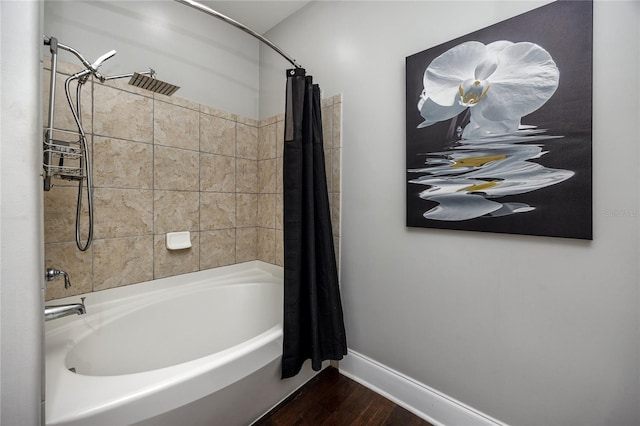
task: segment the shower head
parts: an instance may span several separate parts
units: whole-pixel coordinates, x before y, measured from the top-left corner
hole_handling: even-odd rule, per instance
[[[91,68],[95,71],[101,66],[103,62],[112,57],[116,54],[116,50],[112,50],[99,57],[92,65],[91,63]]]
[[[177,91],[180,87],[158,80],[152,76],[145,75],[135,72],[132,76],[128,83],[129,84],[141,88],[165,95],[170,96]]]

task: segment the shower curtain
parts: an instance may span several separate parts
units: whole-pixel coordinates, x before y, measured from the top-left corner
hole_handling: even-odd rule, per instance
[[[286,102],[283,169],[284,225],[284,306],[282,378],[296,376],[306,359],[311,359],[313,370],[318,371],[323,360],[340,360],[346,353],[347,349],[330,217],[324,158],[319,86],[313,84],[311,76],[307,76],[303,68],[287,70]]]

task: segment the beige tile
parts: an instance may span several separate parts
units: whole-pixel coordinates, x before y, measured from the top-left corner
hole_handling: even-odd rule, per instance
[[[94,241],[94,291],[147,281],[153,279],[153,235],[135,237],[102,239]]]
[[[94,88],[94,134],[142,142],[152,142],[153,130],[153,100],[149,98],[98,84]]]
[[[327,98],[322,98],[321,101],[321,108],[323,108],[323,109],[327,107],[333,106],[334,100],[334,98],[333,97],[329,97]]]
[[[254,127],[259,127],[259,121],[255,119],[238,115],[236,119],[238,123],[239,123]]]
[[[237,126],[237,157],[253,160],[257,160],[258,150],[258,128],[256,127],[238,123]]]
[[[60,56],[58,56],[57,67],[57,72],[59,73],[66,74],[67,76],[75,73],[85,68],[81,65],[76,63],[71,63],[60,59]],[[47,70],[51,70],[51,57],[47,52],[47,56],[44,57],[42,62],[43,64],[43,68]]]
[[[234,228],[236,225],[236,194],[232,193],[224,193],[200,192],[200,231],[207,231],[221,229]]]
[[[339,237],[335,237],[333,238],[334,246],[334,250],[336,257],[336,263],[338,270],[338,274],[340,280],[341,255],[340,250],[340,239]]]
[[[260,127],[262,127],[277,123],[278,117],[277,115],[274,115],[261,120],[260,119],[259,126]]]
[[[201,153],[200,156],[200,191],[223,192],[235,192],[236,188],[236,175],[235,158],[231,157]]]
[[[321,112],[322,116],[322,122],[323,144],[325,149],[330,149],[333,145],[333,121],[334,117],[333,108],[333,103],[330,106],[322,108]]]
[[[284,121],[277,121],[276,128],[276,156],[277,158],[281,158],[283,157],[284,145]]]
[[[232,156],[236,156],[236,122],[222,118],[200,113],[200,151],[210,153]]]
[[[168,96],[158,93],[154,93],[154,98],[156,101],[160,101],[187,108],[196,111],[200,111],[200,105],[197,103],[184,98],[175,95]]]
[[[340,193],[334,193],[329,195],[331,216],[333,236],[340,236]]]
[[[165,235],[154,235],[154,279],[194,272],[199,270],[199,262],[200,248],[199,244],[200,238],[198,232],[191,232],[191,240],[192,248],[177,250],[168,250],[166,247],[166,239]]]
[[[77,186],[78,186],[77,182],[66,180],[56,176],[52,176],[51,182],[51,186],[56,188],[65,187],[71,187],[75,188],[77,193]],[[67,164],[66,160],[64,164]],[[85,202],[84,200],[83,203]]]
[[[278,229],[283,229],[283,194],[276,194],[275,199],[276,199],[275,208],[275,228]]]
[[[336,148],[341,147],[342,143],[341,142],[341,135],[342,113],[342,103],[335,103],[333,110],[333,147]]]
[[[153,233],[153,190],[95,188],[94,193],[94,232],[96,238],[112,238],[119,237],[149,235]]]
[[[150,144],[100,137],[95,136],[94,141],[93,167],[94,187],[129,188],[151,189],[153,185],[153,146]]]
[[[333,191],[333,149],[325,149],[324,151],[325,177],[326,175],[327,191],[331,194]]]
[[[258,240],[257,244],[258,248],[257,258],[262,261],[273,264],[275,263],[275,234],[276,230],[272,229],[258,228]]]
[[[340,166],[341,158],[341,149],[333,149],[332,168],[332,182],[333,192],[340,192],[341,184],[341,164]]]
[[[238,158],[236,161],[237,172],[236,181],[236,192],[243,193],[256,193],[258,190],[258,162],[254,160],[249,160]]]
[[[276,165],[275,178],[274,176],[275,182],[275,192],[278,193],[283,193],[283,159],[284,158],[280,157],[276,159]]]
[[[276,193],[276,159],[270,159],[268,160],[264,160],[258,161],[258,193]]]
[[[62,129],[77,132],[78,128],[68,103],[65,92],[65,81],[68,76],[60,74],[60,71],[56,77],[56,85],[54,109],[54,117],[53,128]],[[81,111],[82,125],[86,134],[92,133],[92,82],[88,82],[82,86],[81,95]],[[43,99],[43,127],[48,126],[49,112],[50,71],[44,70],[43,75],[42,93]],[[70,85],[71,93],[75,109],[76,91],[76,83]],[[61,64],[59,62],[59,70]]]
[[[75,241],[75,223],[78,191],[77,187],[55,187],[48,191],[44,191],[43,195],[44,203],[44,233],[45,243],[62,242],[68,242]],[[83,199],[83,208],[81,216],[81,223],[85,225],[88,223],[88,214],[86,196]]]
[[[283,230],[275,230],[275,264],[279,266],[284,266],[284,247],[283,234]]]
[[[236,231],[236,262],[238,263],[250,261],[257,259],[257,237],[258,233],[257,228],[254,227],[250,228],[238,228]]]
[[[238,228],[247,227],[253,227],[257,226],[258,196],[257,194],[236,194],[236,206],[237,210],[236,215],[236,225]]]
[[[258,135],[258,160],[272,159],[276,157],[276,147],[277,127],[277,123],[273,121],[273,123],[259,128]]]
[[[237,121],[238,118],[237,115],[220,109],[206,105],[200,105],[200,112],[205,114],[214,116],[232,121]]]
[[[46,300],[56,299],[60,298],[84,293],[92,291],[92,260],[93,246],[84,252],[77,249],[75,242],[68,242],[64,243],[55,243],[45,244],[45,268],[52,268],[65,271],[69,276],[71,286],[68,290],[64,288],[64,278],[61,276],[52,281],[46,281],[46,291],[45,296]]]
[[[193,191],[166,191],[156,190],[154,193],[154,234],[164,234],[168,232],[193,231],[198,231],[200,227],[200,205],[199,203],[200,193]]]
[[[154,106],[154,143],[158,145],[162,145],[197,151],[199,150],[199,112],[164,102],[155,101]]]
[[[199,152],[161,146],[154,147],[154,183],[155,189],[194,191],[198,191],[199,171]]]
[[[276,212],[275,214],[276,204],[276,194],[258,194],[258,202],[257,223],[259,227],[270,228],[275,228],[275,220]]]
[[[235,229],[226,229],[222,230],[201,232],[200,247],[201,256],[200,259],[200,270],[233,264],[236,262],[236,233]]]

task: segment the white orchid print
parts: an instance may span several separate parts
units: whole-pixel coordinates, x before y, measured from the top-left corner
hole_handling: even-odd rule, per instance
[[[457,129],[457,138],[451,139],[452,125],[447,141],[455,143],[446,150],[427,154],[423,167],[407,170],[419,175],[408,182],[427,186],[418,194],[420,198],[434,202],[436,206],[422,214],[427,219],[445,221],[460,221],[483,217],[497,217],[533,211],[536,207],[520,202],[499,202],[500,197],[520,195],[560,183],[574,176],[574,171],[548,168],[534,161],[548,153],[542,147],[544,142],[562,137],[546,135],[534,125],[522,125],[521,119],[542,107],[555,93],[559,83],[559,70],[550,54],[536,43],[499,40],[488,45],[475,41],[468,41],[454,47],[432,60],[424,72],[423,81],[424,89],[419,99],[418,108],[424,121],[417,128],[422,128],[450,119],[452,124],[469,123],[463,128]],[[469,115],[462,117],[464,111]]]
[[[438,122],[453,118],[469,107],[470,113],[470,123],[465,127],[461,137],[465,139],[512,133],[519,130],[521,118],[540,108],[556,91],[559,81],[559,71],[550,54],[536,43],[524,42],[514,43],[509,41],[501,40],[486,45],[476,41],[469,41],[456,46],[434,59],[425,70],[423,80],[424,88],[418,103],[418,108],[424,120],[418,127],[426,127]]]

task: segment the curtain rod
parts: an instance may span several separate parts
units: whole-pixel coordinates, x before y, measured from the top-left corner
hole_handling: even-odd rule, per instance
[[[230,24],[254,37],[264,43],[283,57],[296,68],[302,68],[298,63],[281,49],[273,43],[258,33],[248,27],[237,21],[206,6],[193,0],[173,0],[179,3],[189,6]]]

